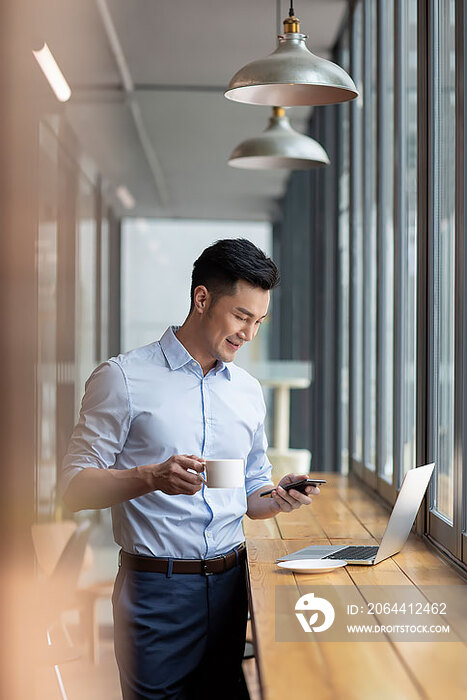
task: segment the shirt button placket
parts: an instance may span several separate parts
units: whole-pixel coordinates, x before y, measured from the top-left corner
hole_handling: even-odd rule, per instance
[[[203,420],[205,432],[205,436],[204,455],[209,455],[209,443],[210,439],[209,422],[208,418],[209,414],[209,397],[207,389],[206,380],[204,376],[201,385],[203,397]]]
[[[209,423],[207,418],[209,414],[208,393],[206,387],[206,379],[204,376],[201,381],[201,387],[203,402],[202,400],[203,410],[203,420],[205,436],[203,456],[209,455],[209,439],[210,441]],[[211,549],[213,545],[211,531],[206,529],[205,532],[207,546],[206,557],[211,556]],[[211,511],[211,506],[207,500],[208,505]],[[204,497],[206,500],[206,492],[204,492]]]

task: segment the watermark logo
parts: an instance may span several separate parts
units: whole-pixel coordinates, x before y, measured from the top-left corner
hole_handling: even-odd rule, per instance
[[[333,606],[326,598],[315,597],[314,593],[308,593],[300,597],[295,606],[296,616],[299,621],[301,626],[305,632],[323,632],[331,627],[335,618],[335,611]],[[324,619],[321,625],[315,626],[319,616],[319,612],[323,613]],[[306,612],[307,616],[303,613]]]
[[[277,585],[275,591],[275,640],[282,642],[314,642],[317,638],[321,642],[387,642],[388,638],[395,642],[467,642],[467,587],[465,583],[439,586],[430,585],[424,586],[403,585],[355,586],[349,583],[345,585],[326,585],[300,586],[299,593],[296,586]]]

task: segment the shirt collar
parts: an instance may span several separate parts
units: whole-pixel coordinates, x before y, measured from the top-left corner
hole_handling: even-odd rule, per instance
[[[176,370],[195,360],[183,345],[178,339],[175,334],[181,326],[170,326],[164,333],[159,342],[165,357],[171,369]],[[217,359],[217,363],[214,368],[214,372],[216,375],[225,370],[226,377],[231,381],[231,371],[229,365],[232,363],[226,363]]]

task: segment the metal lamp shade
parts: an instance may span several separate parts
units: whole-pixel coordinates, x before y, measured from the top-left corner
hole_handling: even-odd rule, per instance
[[[358,94],[355,84],[345,70],[336,64],[311,53],[305,43],[306,35],[298,33],[287,33],[279,38],[279,44],[276,50],[266,58],[253,61],[239,70],[231,80],[225,94],[228,99],[245,103],[261,105],[323,105],[343,102],[354,99]]]
[[[233,167],[249,169],[281,169],[302,170],[326,165],[330,162],[326,152],[318,142],[295,131],[281,108],[275,108],[275,112],[266,129],[260,136],[243,141],[235,148],[230,157],[228,164]]]

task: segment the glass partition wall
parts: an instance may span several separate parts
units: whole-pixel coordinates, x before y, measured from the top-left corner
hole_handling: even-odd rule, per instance
[[[456,214],[461,207],[461,195],[457,174],[463,164],[458,154],[456,135],[462,124],[458,122],[457,99],[462,93],[456,89],[458,54],[456,50],[456,26],[460,26],[456,20],[456,0],[431,0],[430,7],[428,66],[429,91],[428,112],[431,137],[429,143],[430,162],[428,188],[428,265],[427,276],[430,293],[428,312],[432,370],[428,396],[432,413],[428,431],[429,450],[437,462],[430,502],[429,521],[430,534],[453,555],[461,557],[461,499],[456,500],[456,494],[461,493],[462,451],[461,416],[462,408],[462,383],[456,380],[462,376],[462,316],[464,312],[460,295],[463,279],[461,248],[463,232],[458,226]]]
[[[419,517],[416,527],[457,562],[467,561],[467,461],[464,457],[467,425],[467,363],[467,294],[464,278],[467,261],[464,221],[466,146],[464,135],[466,88],[466,0],[358,0],[351,4],[336,49],[335,60],[350,72],[359,90],[359,97],[350,103],[314,109],[309,130],[333,156],[330,168],[310,175],[314,187],[308,197],[301,195],[302,208],[313,213],[306,216],[313,255],[310,275],[315,289],[320,290],[320,268],[334,270],[337,311],[334,318],[326,313],[326,297],[319,294],[312,295],[311,316],[314,334],[318,337],[316,319],[324,317],[328,327],[335,322],[335,404],[317,392],[326,367],[319,362],[323,340],[313,339],[310,359],[317,367],[310,402],[315,429],[310,438],[314,470],[336,470],[355,473],[388,502],[393,504],[408,469],[433,461],[436,465],[425,510]],[[283,254],[288,241],[303,234],[284,217],[274,225],[284,243],[276,249]],[[320,436],[331,428],[336,436],[336,464],[332,465],[331,452],[318,451]],[[336,242],[334,267],[322,254],[334,234]],[[284,207],[296,196],[297,176],[290,177]],[[332,212],[324,204],[333,199],[326,190],[330,187],[336,200],[334,233]],[[284,276],[280,299],[287,299],[288,278]],[[335,134],[321,127],[335,123]]]
[[[388,0],[380,5],[377,22],[378,66],[377,126],[379,155],[377,159],[385,164],[383,168],[377,168],[377,232],[378,314],[378,325],[377,354],[379,359],[377,382],[377,449],[378,481],[380,489],[386,493],[392,485],[394,460],[393,456],[394,426],[393,413],[394,405],[393,396],[394,374],[394,198],[395,142],[394,115],[395,111],[395,83],[394,0]]]
[[[82,163],[72,135],[58,118],[49,117],[42,120],[39,126],[39,155],[41,176],[38,202],[37,265],[37,340],[38,354],[36,378],[36,411],[37,455],[35,473],[35,513],[37,520],[49,520],[57,516],[58,503],[56,490],[58,470],[79,412],[85,381],[97,364],[109,356],[110,320],[119,299],[110,293],[110,244],[118,234],[118,225],[103,197],[101,180],[89,165]]]
[[[338,432],[338,456],[343,474],[347,474],[349,470],[349,366],[350,349],[349,336],[350,321],[349,317],[350,309],[350,257],[350,143],[349,133],[350,125],[350,112],[351,106],[348,102],[338,106],[340,128],[337,134],[338,158],[338,191],[337,195],[338,207],[338,249],[337,270],[338,292],[337,300],[338,322],[337,336],[338,340],[338,363],[337,368],[338,388],[337,409]],[[339,50],[338,63],[346,70],[350,72],[350,55],[349,46],[350,34],[348,26],[343,35]]]
[[[348,410],[350,468],[392,504],[408,469],[433,460],[436,466],[428,501],[428,517],[419,519],[419,526],[444,550],[459,560],[466,559],[466,486],[462,487],[464,431],[463,423],[466,381],[463,377],[464,299],[464,123],[464,2],[459,0],[387,0],[376,2],[361,0],[354,5],[338,46],[343,56],[350,31],[350,68],[361,95],[349,106],[349,164],[346,159],[346,123],[341,127],[338,193],[340,220],[339,236],[345,227],[346,191],[342,184],[342,173],[349,172],[350,182],[349,271],[350,311],[348,327],[339,326],[340,342],[349,337],[350,368]],[[347,420],[344,398],[338,399],[341,420]],[[339,260],[339,274],[344,275],[342,254]],[[341,293],[338,302],[346,304],[345,295]],[[338,317],[346,319],[345,310]]]

